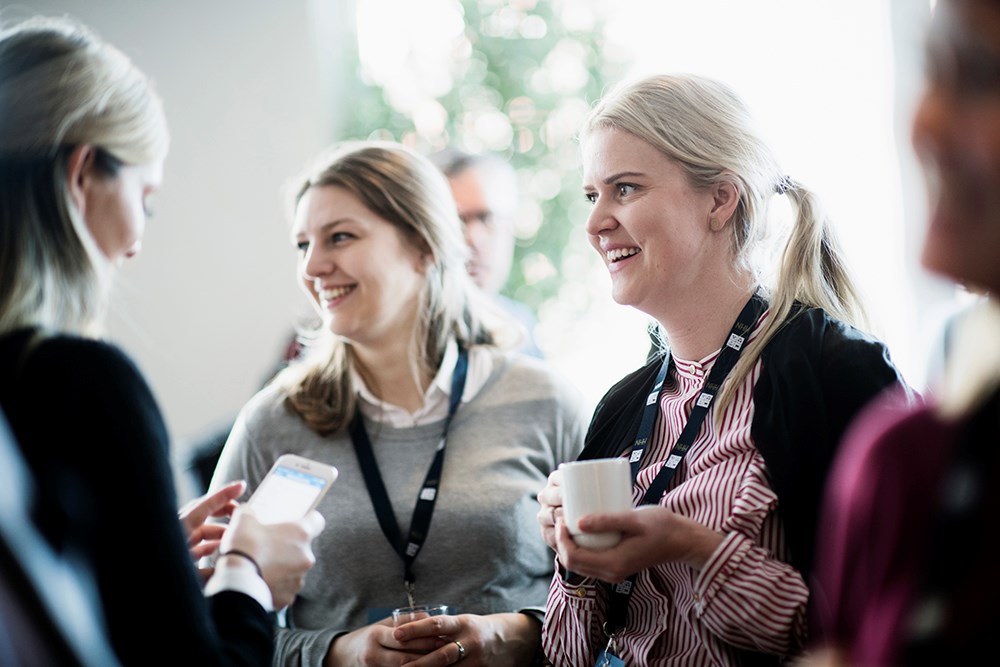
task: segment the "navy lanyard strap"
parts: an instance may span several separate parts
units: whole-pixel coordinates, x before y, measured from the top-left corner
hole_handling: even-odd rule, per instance
[[[463,395],[468,369],[468,351],[460,345],[453,375],[448,412],[437,449],[418,496],[413,513],[408,538],[404,541],[397,521],[366,430],[360,409],[356,408],[354,416],[349,426],[349,432],[380,527],[389,542],[402,559],[404,566],[404,581],[409,591],[415,579],[412,566],[427,537],[439,488],[448,431]]]
[[[713,366],[682,431],[663,466],[648,488],[641,501],[641,505],[651,505],[659,503],[679,465],[695,440],[717,394],[726,378],[738,360],[745,344],[760,317],[768,307],[767,301],[756,292],[746,303],[732,328],[722,349]],[[640,469],[642,456],[649,444],[659,407],[659,401],[668,372],[673,363],[672,356],[668,354],[664,360],[653,386],[647,398],[639,428],[629,457],[634,483]],[[609,635],[613,635],[626,627],[628,604],[637,576],[635,573],[625,581],[610,586],[608,612],[608,618],[604,630]]]

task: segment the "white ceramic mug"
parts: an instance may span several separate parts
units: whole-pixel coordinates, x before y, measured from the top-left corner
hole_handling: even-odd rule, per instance
[[[608,549],[618,544],[621,538],[621,532],[582,533],[579,528],[579,520],[584,516],[597,513],[627,512],[633,509],[630,464],[626,458],[607,458],[565,463],[560,466],[562,473],[563,501],[564,516],[573,539],[579,546],[596,550]]]

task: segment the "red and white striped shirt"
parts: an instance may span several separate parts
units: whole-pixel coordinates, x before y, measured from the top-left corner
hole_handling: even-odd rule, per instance
[[[718,426],[710,412],[660,504],[726,535],[725,539],[700,572],[680,563],[665,562],[639,573],[629,602],[628,626],[618,641],[619,654],[627,665],[735,665],[737,648],[786,655],[801,646],[805,638],[808,589],[800,573],[789,564],[783,529],[777,514],[778,500],[768,481],[765,465],[750,436],[754,411],[753,389],[762,368],[760,360],[743,381]],[[591,667],[608,641],[601,628],[606,619],[607,587],[593,579],[567,584],[557,572],[550,587],[543,636],[545,654],[556,667]],[[661,395],[654,433],[632,492],[637,504],[661,468],[684,427],[711,367],[719,355],[718,351],[698,362],[675,359],[672,384]]]

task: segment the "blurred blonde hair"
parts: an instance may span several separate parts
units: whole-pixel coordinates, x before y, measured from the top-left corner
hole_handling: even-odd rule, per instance
[[[67,20],[36,18],[0,31],[0,333],[28,326],[82,334],[97,332],[102,324],[109,266],[69,197],[66,162],[73,149],[87,143],[97,148],[97,166],[111,176],[124,164],[146,164],[165,157],[169,141],[162,104],[145,75],[136,68],[125,55],[84,28]]]
[[[305,173],[293,188],[293,212],[309,189],[328,186],[342,188],[357,198],[367,209],[396,227],[404,238],[429,256],[419,321],[411,336],[411,358],[415,360],[414,378],[436,374],[450,336],[463,346],[493,344],[492,311],[464,268],[468,251],[448,184],[437,168],[426,158],[394,142],[343,142],[323,153]],[[342,430],[350,420],[356,406],[350,371],[355,364],[349,342],[323,327],[305,334],[307,352],[302,362],[290,366],[275,381],[287,391],[288,404],[315,431],[324,435]]]
[[[757,133],[748,109],[737,95],[721,82],[695,75],[656,75],[621,84],[597,104],[585,121],[582,137],[599,128],[614,128],[630,133],[656,148],[682,168],[694,189],[708,188],[720,182],[732,182],[739,194],[739,202],[731,222],[733,252],[737,262],[760,282],[764,268],[756,265],[761,243],[765,237],[768,204],[775,193],[786,194],[795,206],[796,215],[769,298],[771,314],[752,346],[745,350],[717,399],[725,407],[741,380],[751,371],[765,346],[785,323],[795,302],[822,308],[836,318],[859,327],[868,323],[858,290],[850,276],[834,234],[814,194],[798,182],[784,176],[771,151]]]

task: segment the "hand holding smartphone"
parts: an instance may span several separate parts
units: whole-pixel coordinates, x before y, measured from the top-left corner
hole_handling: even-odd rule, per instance
[[[258,520],[265,525],[300,519],[315,508],[338,476],[338,470],[333,466],[321,463],[293,454],[284,454],[277,459],[271,469],[254,492],[248,502]]]

